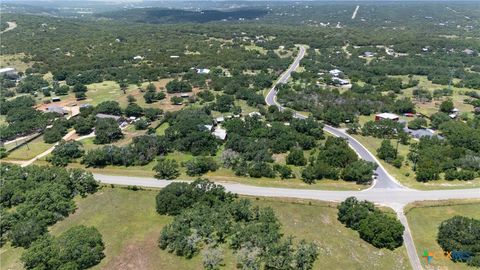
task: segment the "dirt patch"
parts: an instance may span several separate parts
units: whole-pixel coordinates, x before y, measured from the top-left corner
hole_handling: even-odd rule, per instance
[[[151,269],[155,268],[152,261],[149,259],[152,257],[151,254],[158,251],[158,245],[157,241],[160,233],[158,230],[147,235],[146,236],[143,241],[141,241],[134,243],[128,244],[116,257],[112,258],[109,262],[103,269],[121,270],[125,270],[129,269],[133,270],[140,269]]]

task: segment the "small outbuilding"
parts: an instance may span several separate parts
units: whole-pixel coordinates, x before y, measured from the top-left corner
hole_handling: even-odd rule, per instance
[[[375,121],[386,120],[398,121],[399,120],[399,116],[395,114],[391,113],[380,113],[375,115]]]

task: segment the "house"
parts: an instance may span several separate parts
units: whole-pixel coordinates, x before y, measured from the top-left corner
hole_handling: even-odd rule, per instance
[[[363,56],[366,57],[372,57],[376,54],[373,52],[367,51],[363,53]]]
[[[216,127],[214,131],[213,130],[212,135],[221,140],[225,140],[227,136],[227,131],[224,129],[220,127]]]
[[[197,74],[208,74],[210,73],[210,69],[204,68],[199,68],[201,69],[196,69]]]
[[[468,49],[463,50],[464,53],[468,55],[472,55],[476,52],[474,50],[470,49],[466,48]]]
[[[403,130],[408,134],[409,134],[413,137],[418,139],[422,137],[437,137],[441,139],[443,139],[444,138],[440,136],[435,134],[433,130],[423,128],[415,130],[409,128],[405,126]]]
[[[119,122],[119,123],[124,121],[124,119],[120,116],[107,114],[99,113],[97,115],[96,113],[96,118],[101,119],[113,119],[118,122]]]
[[[342,71],[338,69],[332,69],[334,70],[330,70],[329,73],[331,75],[334,77],[336,77],[340,76],[341,73],[342,75]]]
[[[18,74],[15,68],[11,67],[7,67],[5,68],[1,68],[0,71],[0,75],[3,75],[7,77],[14,78],[18,78]]]
[[[215,120],[217,124],[223,123],[225,120],[226,119],[222,116],[218,117],[215,119]]]
[[[337,77],[332,77],[332,80],[334,84],[339,85],[346,85],[350,83],[348,80],[339,78]]]
[[[261,117],[261,113],[257,112],[251,112],[248,114],[251,118],[252,117],[256,116]]]
[[[46,108],[47,113],[48,112],[51,112],[56,113],[63,116],[64,115],[68,114],[68,111],[62,107],[61,106],[53,105]]]
[[[384,120],[388,120],[397,121],[399,120],[399,116],[395,114],[391,113],[380,113],[375,115],[375,121]]]
[[[202,128],[208,131],[212,132],[214,127],[213,125],[203,125],[203,127]]]

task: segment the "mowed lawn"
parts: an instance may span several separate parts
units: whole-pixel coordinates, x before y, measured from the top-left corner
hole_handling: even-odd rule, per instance
[[[164,270],[175,269],[203,269],[201,254],[189,260],[171,254],[158,248],[157,242],[162,227],[171,221],[170,217],[158,215],[155,210],[155,196],[158,191],[133,191],[117,187],[115,188],[106,187],[96,193],[85,198],[77,200],[78,209],[74,214],[53,226],[50,231],[56,235],[75,225],[95,226],[101,233],[106,246],[105,253],[106,257],[94,269],[160,269]],[[377,249],[360,239],[356,232],[345,227],[337,221],[337,210],[333,204],[292,200],[284,200],[269,198],[256,199],[252,198],[253,203],[260,206],[273,207],[283,226],[283,232],[287,235],[293,235],[296,241],[303,239],[316,242],[319,247],[319,256],[314,269],[410,269],[404,246],[393,251]],[[18,259],[22,250],[5,246],[1,250],[2,269],[22,269]],[[225,247],[225,264],[223,269],[235,269],[236,256]]]
[[[29,160],[51,148],[54,144],[49,144],[44,142],[43,137],[44,136],[39,136],[39,137],[16,149],[9,153],[9,155],[4,159],[7,160]]]
[[[421,203],[416,207],[410,209],[406,215],[408,220],[418,254],[421,256],[425,250],[432,252],[441,251],[441,247],[437,243],[436,239],[438,232],[438,228],[441,222],[454,216],[457,215],[465,216],[473,218],[480,219],[480,200],[476,200],[474,201],[458,201],[446,202],[442,205],[439,201],[435,204],[429,203]],[[454,263],[446,259],[433,258],[429,269],[457,269],[461,270],[466,269],[475,269],[463,263]],[[420,257],[422,265],[426,266],[424,258]]]

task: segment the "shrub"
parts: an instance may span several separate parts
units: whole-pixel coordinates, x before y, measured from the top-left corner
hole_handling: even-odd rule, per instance
[[[178,163],[174,160],[170,159],[160,158],[157,162],[153,169],[156,173],[155,177],[161,179],[166,179],[168,180],[177,178],[180,175]]]
[[[185,163],[186,171],[187,175],[192,176],[199,176],[208,172],[209,171],[215,171],[218,169],[218,165],[213,158],[209,157],[200,157],[192,159],[186,162]]]

